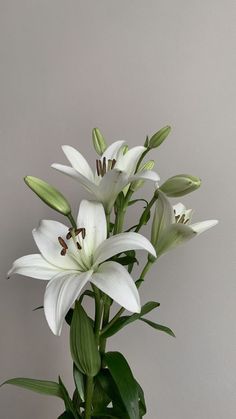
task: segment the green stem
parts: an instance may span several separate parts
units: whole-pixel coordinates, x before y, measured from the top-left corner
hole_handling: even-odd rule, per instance
[[[146,155],[150,150],[148,147],[142,154],[139,159],[137,164],[135,173],[137,173],[138,170],[140,166],[142,161]]]
[[[110,213],[106,213],[106,217],[107,227],[107,237],[109,237],[110,233]]]
[[[72,214],[70,212],[67,216],[73,228],[76,229],[77,227],[76,221],[75,220]]]
[[[92,406],[93,388],[93,377],[89,376],[87,376],[86,379],[86,392],[85,409],[85,419],[91,419]]]
[[[99,334],[101,321],[102,313],[102,306],[101,302],[100,293],[99,289],[94,285],[92,285],[95,297],[95,317],[94,330],[95,338],[98,345],[99,343]]]
[[[148,260],[141,273],[140,278],[143,279],[144,279],[144,278],[150,269],[152,267],[153,263],[152,261]],[[141,282],[136,286],[139,288],[141,284]]]
[[[106,304],[104,304],[103,320],[102,325],[102,331],[104,327],[105,328],[109,321],[110,309],[110,305]],[[100,342],[100,352],[102,356],[105,354],[106,346],[106,338],[101,337]]]
[[[146,218],[152,207],[158,198],[158,194],[159,193],[155,192],[151,200],[148,204],[141,216],[139,223],[135,229],[134,231],[137,232],[140,230],[144,223],[145,225],[146,223]]]

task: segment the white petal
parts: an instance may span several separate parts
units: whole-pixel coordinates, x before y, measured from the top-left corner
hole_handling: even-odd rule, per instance
[[[200,222],[190,225],[191,229],[198,234],[199,234],[218,224],[218,220],[205,220],[207,221]]]
[[[67,273],[63,272],[55,276],[47,285],[44,297],[44,310],[46,318],[50,328],[55,335],[60,335],[64,318],[67,313],[69,309],[73,304],[79,295],[82,289],[89,280],[92,274],[92,270],[79,275],[78,273],[74,272]]]
[[[115,167],[119,170],[124,171],[128,174],[130,175],[134,173],[135,171],[138,160],[142,154],[146,149],[145,147],[141,146],[131,148],[125,155],[120,155]]]
[[[62,149],[65,154],[67,158],[70,162],[73,168],[78,172],[92,181],[94,180],[94,174],[85,158],[83,157],[81,153],[74,148],[70,146],[66,145],[62,145]]]
[[[58,272],[58,268],[57,268],[49,263],[39,254],[30,254],[32,255],[27,255],[15,260],[12,267],[8,273],[8,277],[14,274],[18,274],[44,280],[50,280]]]
[[[40,222],[40,223],[38,228],[33,230],[33,236],[36,243],[41,253],[46,260],[53,265],[62,269],[78,269],[79,265],[74,259],[74,254],[76,249],[71,240],[67,241],[66,239],[66,235],[68,232],[68,227],[61,223],[56,221],[50,220],[44,220]],[[65,256],[61,256],[60,251],[61,253],[62,248],[58,241],[58,237],[62,237],[68,245],[70,252],[67,252]]]
[[[137,172],[135,175],[131,176],[130,181],[143,180],[150,180],[156,182],[158,182],[160,180],[160,176],[154,171],[150,170],[143,170],[145,171]]]
[[[186,211],[186,207],[180,202],[178,203],[174,205],[173,204],[173,209],[175,213],[176,216],[180,216]]]
[[[141,309],[140,302],[139,294],[136,286],[132,278],[125,268],[121,265],[115,262],[106,262],[100,266],[97,272],[92,275],[90,281],[119,304],[126,309],[130,311],[139,313]]]
[[[124,233],[118,234],[109,238],[100,245],[96,251],[94,255],[94,263],[99,264],[117,254],[125,251],[132,250],[137,250],[141,249],[147,251],[155,257],[156,257],[156,252],[154,248],[148,239],[139,233],[131,232]]]
[[[80,182],[83,187],[91,193],[97,196],[97,185],[92,181],[75,170],[75,169],[68,166],[63,165],[55,163],[51,165],[51,167],[71,177]]]
[[[128,176],[125,173],[115,169],[113,169],[105,174],[97,188],[99,192],[98,193],[105,208],[108,213],[110,212],[113,206],[115,200],[117,196],[129,182]]]
[[[81,200],[77,221],[78,228],[84,227],[86,231],[85,239],[81,239],[81,235],[78,236],[81,241],[82,248],[89,259],[98,246],[106,239],[107,235],[107,227],[105,214],[103,206],[101,203],[93,201]]]
[[[118,154],[121,148],[125,143],[125,141],[117,141],[108,146],[107,148],[101,157],[101,161],[104,157],[108,160],[109,159],[117,159]]]

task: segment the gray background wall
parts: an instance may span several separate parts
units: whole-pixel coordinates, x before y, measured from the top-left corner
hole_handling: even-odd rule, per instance
[[[142,144],[144,137],[170,122],[174,132],[166,143],[154,153],[162,179],[174,174],[184,172],[201,175],[203,187],[183,201],[196,210],[195,221],[217,217],[221,224],[206,234],[161,259],[150,274],[147,285],[142,289],[142,300],[155,299],[161,302],[161,309],[150,317],[173,328],[177,336],[176,340],[139,324],[124,330],[111,342],[110,348],[124,351],[146,392],[148,407],[147,418],[176,419],[235,419],[236,405],[235,265],[235,121],[235,27],[236,9],[234,0],[207,0],[199,2],[193,0],[121,1],[0,0],[0,66],[1,210],[0,355],[0,381],[16,376],[55,379],[59,373],[71,389],[71,369],[68,348],[68,330],[65,325],[61,338],[54,337],[49,330],[41,312],[31,310],[42,303],[45,284],[18,276],[7,282],[4,275],[14,259],[35,250],[30,232],[40,219],[56,217],[23,185],[22,176],[32,174],[43,178],[60,187],[77,207],[78,200],[88,195],[74,182],[50,169],[50,163],[63,161],[60,145],[66,143],[76,147],[92,161],[91,128],[99,125],[109,141],[127,139],[130,145]],[[0,416],[9,419],[56,418],[63,409],[60,401],[6,386],[0,390]],[[136,214],[134,207],[130,212],[130,222]]]

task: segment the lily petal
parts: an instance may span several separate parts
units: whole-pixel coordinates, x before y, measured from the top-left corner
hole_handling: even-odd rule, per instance
[[[52,265],[65,270],[70,269],[79,269],[79,264],[74,260],[73,255],[76,249],[71,241],[66,241],[66,235],[68,232],[68,227],[61,223],[56,221],[50,220],[44,220],[40,222],[40,223],[38,228],[33,230],[33,236],[36,243],[43,257]],[[60,251],[61,253],[62,248],[59,243],[58,237],[62,237],[70,248],[70,252],[66,252],[66,256],[61,256]]]
[[[99,198],[97,185],[89,179],[78,172],[73,168],[68,166],[55,163],[51,165],[51,167],[73,178],[81,183],[85,188],[87,190],[91,193]]]
[[[200,234],[205,231],[214,226],[217,224],[218,224],[218,220],[208,220],[204,221],[196,223],[190,225],[190,227],[195,233]]]
[[[107,160],[109,159],[113,160],[114,159],[116,160],[118,155],[121,148],[125,143],[125,141],[116,141],[107,147],[107,148],[101,157],[101,160],[103,160],[104,156]]]
[[[150,180],[156,182],[158,182],[160,180],[160,176],[154,171],[150,170],[146,170],[144,171],[138,172],[129,179],[130,180],[133,182],[133,181],[140,180]]]
[[[81,242],[82,248],[87,256],[87,257],[91,257],[95,250],[102,242],[106,240],[107,234],[107,227],[105,214],[103,206],[101,203],[93,201],[81,200],[77,221],[78,228],[85,228],[86,232],[85,238]],[[79,234],[79,240],[81,240],[81,236]]]
[[[114,169],[105,174],[100,182],[100,183],[97,188],[98,189],[101,200],[105,208],[108,213],[110,212],[113,206],[115,200],[117,196],[129,182],[127,174],[118,170]]]
[[[156,252],[154,248],[148,239],[142,235],[138,233],[132,232],[128,232],[124,233],[118,234],[109,238],[100,245],[95,252],[94,257],[94,263],[99,264],[110,258],[115,255],[129,250],[137,250],[141,249],[147,251],[155,257],[156,257]]]
[[[175,216],[181,216],[186,210],[186,209],[185,205],[180,202],[178,203],[174,205],[173,204],[173,209],[175,213]]]
[[[92,275],[90,281],[114,300],[123,307],[130,311],[139,313],[141,309],[139,294],[136,286],[131,276],[123,266],[118,263],[114,262],[106,262],[100,266],[98,270]]]
[[[69,161],[74,169],[78,172],[82,174],[90,180],[93,181],[94,179],[94,174],[85,158],[82,155],[79,151],[72,147],[68,145],[63,145],[62,148],[63,151]]]
[[[142,154],[146,149],[145,147],[141,146],[131,148],[125,155],[120,155],[115,167],[119,170],[124,171],[129,175],[133,174],[136,168],[137,162],[140,157]]]
[[[89,280],[92,274],[92,271],[88,271],[84,273],[80,274],[76,272],[71,271],[70,273],[60,273],[53,278],[48,284],[46,288],[44,299],[44,310],[46,318],[50,328],[55,335],[60,335],[64,318],[69,309],[73,304],[79,295],[82,289],[86,284]]]
[[[39,254],[30,254],[32,255],[27,255],[20,258],[14,261],[12,267],[9,271],[7,276],[9,277],[14,274],[18,274],[44,280],[49,280],[60,270],[54,266],[49,263]]]

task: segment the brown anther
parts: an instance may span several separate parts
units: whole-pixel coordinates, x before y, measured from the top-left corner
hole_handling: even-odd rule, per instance
[[[82,228],[82,238],[84,239],[86,235],[86,229],[84,228]]]
[[[106,172],[106,157],[103,157],[103,163],[102,161],[103,167],[103,174],[102,175],[104,176]]]
[[[108,161],[108,165],[107,169],[108,171],[111,170],[112,166],[112,161],[110,158]]]
[[[63,248],[60,253],[63,257],[64,256],[66,255],[66,250],[67,249]]]
[[[66,239],[69,240],[72,236],[70,231],[69,231],[66,236]]]
[[[68,247],[63,238],[59,236],[58,239],[58,240],[60,244],[63,248],[64,249],[66,249],[64,250],[68,249]]]
[[[116,160],[114,158],[112,161],[111,169],[113,169],[116,163]]]
[[[184,213],[180,218],[179,217],[178,223],[184,223],[185,217]]]
[[[99,176],[100,174],[103,178],[103,171],[102,164],[101,160],[98,160],[99,170]]]
[[[79,242],[75,243],[77,244],[77,247],[80,251],[82,249],[81,244],[80,246]]]
[[[97,174],[99,177],[100,173],[99,162],[98,158],[96,161],[96,166]]]

